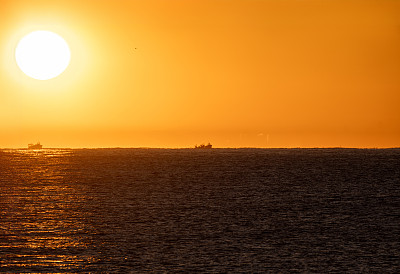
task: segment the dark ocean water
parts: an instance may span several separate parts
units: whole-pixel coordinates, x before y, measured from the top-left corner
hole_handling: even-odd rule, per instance
[[[14,150],[0,150],[0,272],[110,272],[114,271],[125,272],[293,272],[400,272],[400,149],[368,150],[346,149],[220,149],[204,150],[182,149],[45,149],[40,151]]]

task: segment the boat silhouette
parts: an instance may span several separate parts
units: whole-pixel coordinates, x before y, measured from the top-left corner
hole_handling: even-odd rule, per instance
[[[195,145],[195,149],[211,149],[212,147],[211,143],[206,144],[208,145],[203,144],[199,145],[200,146]]]
[[[28,149],[42,149],[42,144],[41,146],[40,142],[35,143],[37,144],[28,144]]]

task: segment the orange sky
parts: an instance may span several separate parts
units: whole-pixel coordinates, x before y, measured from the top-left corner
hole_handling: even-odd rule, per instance
[[[400,0],[339,0],[335,1],[319,0],[136,0],[124,1],[56,0],[40,1],[0,0],[0,147],[26,147],[27,143],[41,141],[45,147],[187,147],[210,141],[215,147],[399,147],[400,142]],[[15,62],[14,53],[18,40],[33,30],[50,30],[64,37],[71,49],[71,63],[65,72],[56,78],[45,81],[31,79],[20,71]]]

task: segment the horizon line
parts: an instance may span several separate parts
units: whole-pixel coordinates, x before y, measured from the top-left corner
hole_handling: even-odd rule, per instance
[[[202,150],[225,149],[400,149],[400,146],[392,147],[347,147],[337,146],[315,147],[302,147],[298,146],[294,147],[240,147],[215,147],[208,149],[198,149],[194,147],[144,147],[146,146],[138,147],[120,147],[116,146],[114,147],[45,147],[41,149],[37,149],[35,150],[58,149],[191,149]],[[26,150],[30,150],[25,147],[9,147],[7,148],[0,148],[0,150],[7,149]]]

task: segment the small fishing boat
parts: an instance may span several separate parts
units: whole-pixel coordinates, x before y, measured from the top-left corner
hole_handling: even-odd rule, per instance
[[[42,144],[41,146],[40,142],[39,142],[35,144],[28,144],[28,149],[42,149]]]

